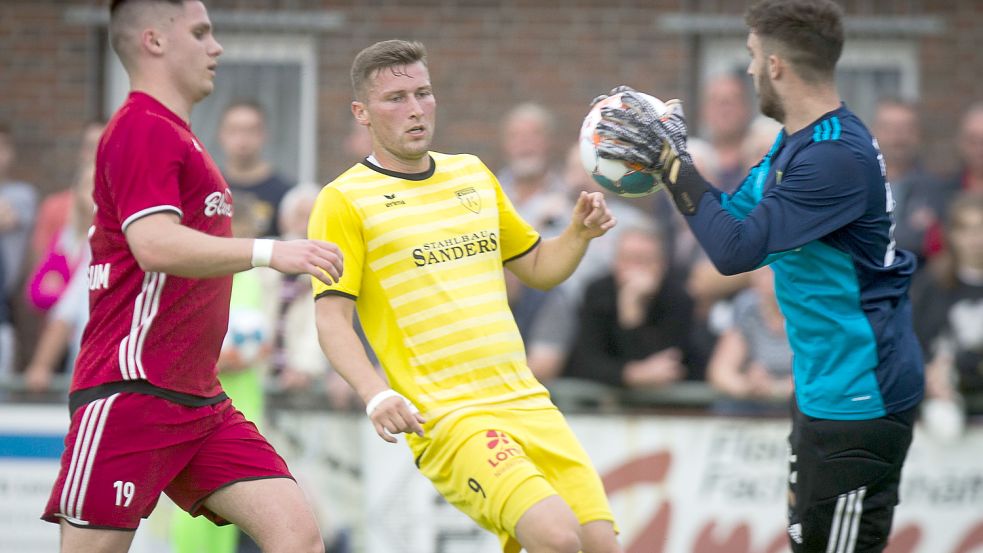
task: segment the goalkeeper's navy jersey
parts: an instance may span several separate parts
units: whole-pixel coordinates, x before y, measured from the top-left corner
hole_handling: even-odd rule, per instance
[[[801,411],[812,417],[844,420],[873,418],[913,408],[923,396],[924,380],[921,352],[913,331],[908,289],[915,262],[911,252],[896,249],[893,237],[893,201],[882,158],[875,141],[861,121],[843,105],[791,136],[782,131],[771,149],[731,196],[717,191],[702,195],[697,213],[686,220],[716,266],[728,275],[770,264],[774,272],[776,293],[783,313],[792,350],[796,400]]]

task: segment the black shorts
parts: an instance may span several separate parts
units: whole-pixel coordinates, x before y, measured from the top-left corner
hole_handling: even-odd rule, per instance
[[[802,413],[793,401],[792,430],[789,439],[790,452],[788,532],[793,553],[824,553],[828,552],[877,553],[886,547],[891,528],[894,508],[899,502],[898,491],[902,467],[912,439],[913,424],[917,416],[917,409],[868,420],[833,420],[812,418]]]

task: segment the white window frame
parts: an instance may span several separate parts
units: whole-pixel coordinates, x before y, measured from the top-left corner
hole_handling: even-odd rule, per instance
[[[919,96],[919,79],[918,48],[915,40],[895,39],[854,39],[847,37],[838,67],[852,69],[875,68],[895,68],[899,70],[901,88],[898,92],[898,96],[907,100],[917,100]],[[704,39],[700,63],[701,69],[701,87],[713,76],[730,71],[735,67],[746,68],[750,60],[746,47],[746,37],[709,37]]]
[[[300,94],[300,112],[298,134],[298,182],[315,182],[317,167],[317,53],[315,37],[278,34],[267,34],[224,32],[217,36],[224,50],[220,60],[232,62],[287,63],[299,65],[301,73]],[[129,89],[128,80],[124,68],[111,48],[106,48],[106,74],[105,113],[113,114],[126,98]]]

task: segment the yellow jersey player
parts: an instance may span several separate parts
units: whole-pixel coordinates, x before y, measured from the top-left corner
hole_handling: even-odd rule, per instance
[[[308,224],[310,237],[337,242],[345,258],[344,275],[333,285],[313,281],[320,343],[331,363],[366,402],[369,417],[381,438],[395,443],[394,434],[405,433],[419,469],[448,501],[484,527],[500,536],[504,551],[620,553],[614,522],[599,476],[548,394],[526,365],[523,344],[507,303],[503,265],[528,285],[545,289],[561,283],[576,268],[590,240],[603,234],[616,224],[600,193],[582,193],[573,211],[571,224],[562,235],[544,241],[516,212],[491,172],[473,155],[444,155],[429,150],[434,131],[436,103],[428,72],[425,49],[420,43],[393,40],[376,43],[356,55],[351,72],[355,98],[351,108],[356,121],[370,130],[373,153],[322,189]],[[354,308],[388,378],[388,385],[372,367],[352,326]]]

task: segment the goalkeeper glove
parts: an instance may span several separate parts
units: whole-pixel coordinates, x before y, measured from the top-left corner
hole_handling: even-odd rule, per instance
[[[600,157],[620,160],[642,167],[643,171],[657,174],[673,197],[678,209],[685,215],[695,215],[700,198],[710,187],[693,166],[692,158],[686,150],[687,130],[681,103],[677,100],[670,100],[665,103],[665,111],[661,112],[653,105],[626,87],[619,87],[625,108],[606,107],[601,110],[601,119],[596,128],[603,141],[597,146]]]

